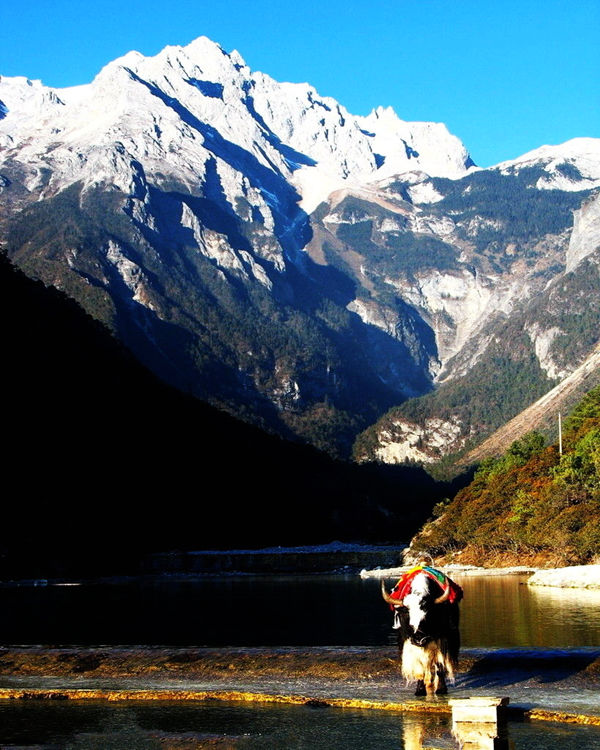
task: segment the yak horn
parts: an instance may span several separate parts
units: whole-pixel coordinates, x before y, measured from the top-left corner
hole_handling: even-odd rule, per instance
[[[439,604],[444,602],[448,600],[450,595],[450,586],[448,586],[442,595],[436,599],[435,599],[434,603]]]
[[[403,604],[400,600],[392,598],[386,591],[385,586],[383,579],[381,581],[381,591],[383,599],[389,604],[395,606],[400,606]]]

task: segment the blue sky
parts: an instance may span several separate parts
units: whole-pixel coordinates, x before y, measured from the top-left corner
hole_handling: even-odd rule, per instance
[[[309,82],[323,95],[334,97],[353,114],[366,114],[377,105],[392,106],[403,120],[443,121],[466,145],[477,164],[485,167],[545,144],[556,144],[578,136],[600,137],[600,0],[334,0],[284,2],[271,0],[101,0],[90,4],[77,0],[0,0],[0,75],[23,75],[57,87],[89,82],[105,63],[133,49],[152,56],[169,43],[183,45],[204,34],[229,51],[237,48],[249,66],[282,81]]]

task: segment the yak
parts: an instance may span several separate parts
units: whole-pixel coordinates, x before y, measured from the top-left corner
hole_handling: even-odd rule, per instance
[[[453,680],[460,648],[459,611],[458,603],[462,597],[462,589],[441,572],[427,566],[418,566],[400,579],[390,594],[386,591],[384,581],[381,582],[382,596],[394,611],[394,628],[398,630],[398,643],[400,655],[402,676],[409,682],[416,682],[415,696],[446,694],[448,681]]]

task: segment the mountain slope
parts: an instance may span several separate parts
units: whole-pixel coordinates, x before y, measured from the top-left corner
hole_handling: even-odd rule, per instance
[[[435,511],[437,518],[424,526],[411,542],[411,549],[429,549],[433,554],[446,555],[450,559],[494,565],[529,560],[542,564],[555,566],[586,563],[594,560],[600,546],[600,388],[595,387],[579,402],[565,421],[561,454],[556,443],[546,446],[540,433],[530,432],[512,444],[503,456],[483,462],[470,485],[460,491],[452,501],[439,505]]]
[[[403,123],[390,111],[378,111],[368,118],[354,118],[333,100],[321,98],[309,85],[280,84],[260,73],[252,74],[236,52],[229,55],[203,37],[185,48],[168,48],[152,59],[133,52],[105,67],[91,85],[58,91],[24,79],[1,79],[0,94],[6,113],[0,125],[3,220],[0,229],[8,253],[26,272],[64,290],[117,333],[141,360],[174,385],[290,437],[297,435],[347,456],[355,432],[413,388],[400,375],[383,384],[377,372],[403,357],[403,345],[345,309],[352,299],[353,279],[314,264],[303,250],[313,231],[304,206],[319,202],[323,184],[340,184],[407,163],[424,164],[438,174],[461,174],[469,163],[465,148],[440,125]],[[403,369],[426,388],[429,376],[410,360]]]
[[[568,413],[575,404],[581,399],[585,392],[592,390],[600,381],[600,351],[597,349],[573,372],[540,399],[513,418],[476,447],[461,457],[460,464],[471,465],[490,457],[496,457],[505,452],[513,442],[519,439],[533,429],[556,436],[558,432],[558,415]]]

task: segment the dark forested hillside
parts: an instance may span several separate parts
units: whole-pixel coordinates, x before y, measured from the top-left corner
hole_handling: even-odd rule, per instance
[[[3,429],[5,446],[2,457],[4,496],[0,534],[0,575],[46,575],[69,571],[102,573],[126,568],[140,553],[153,550],[252,547],[327,542],[335,539],[373,541],[408,539],[448,488],[435,483],[419,469],[359,466],[335,461],[311,447],[286,442],[166,386],[140,365],[105,329],[60,292],[27,278],[0,255],[0,319],[3,355],[2,378]]]

